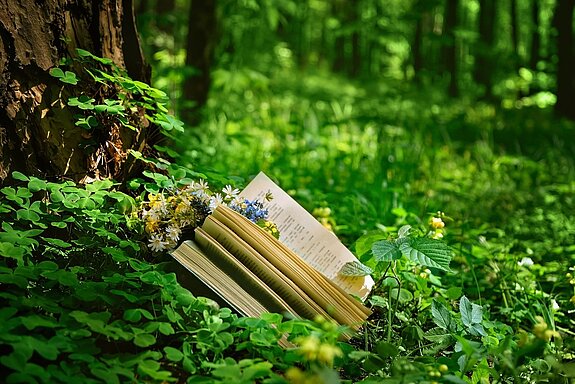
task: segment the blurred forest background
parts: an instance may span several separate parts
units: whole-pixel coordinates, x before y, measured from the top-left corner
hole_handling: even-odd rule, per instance
[[[12,371],[5,382],[244,382],[291,383],[339,381],[453,383],[529,382],[572,383],[575,374],[575,77],[574,0],[134,0],[119,0],[103,2],[52,0],[40,8],[35,0],[15,0],[0,4],[0,180],[3,198],[0,202],[0,304],[0,365]],[[347,245],[372,271],[378,285],[368,303],[375,312],[359,339],[337,344],[339,334],[325,322],[285,322],[299,348],[285,350],[279,347],[281,315],[252,319],[239,318],[181,288],[172,271],[173,262],[150,223],[146,204],[174,201],[178,187],[203,178],[215,190],[240,188],[260,171],[265,171]],[[409,224],[414,236],[442,238],[453,252],[449,271],[436,268],[424,251],[403,257],[397,247],[405,243]],[[320,335],[331,356],[318,362],[319,338],[311,358],[299,336]],[[132,15],[149,67],[144,66]],[[394,238],[394,252],[380,245]]]
[[[463,221],[510,220],[526,199],[531,213],[538,188],[563,179],[573,189],[572,145],[575,92],[573,18],[574,1],[496,0],[330,1],[162,1],[140,0],[135,3],[139,30],[152,71],[153,84],[169,94],[175,114],[191,126],[177,141],[180,163],[225,174],[246,177],[263,169],[278,178],[312,208],[318,204],[336,206],[342,235],[350,228],[350,240],[362,228],[366,230],[397,217],[404,209],[420,215],[443,208]]]
[[[452,220],[447,222],[446,240],[457,249],[456,263],[461,273],[448,277],[448,286],[461,286],[470,297],[492,303],[495,315],[514,325],[536,322],[535,317],[545,312],[547,320],[559,315],[564,331],[575,326],[571,317],[575,303],[569,268],[575,264],[575,173],[574,158],[575,44],[573,38],[573,0],[402,0],[204,1],[200,2],[139,0],[136,4],[137,19],[144,48],[153,69],[153,84],[169,93],[175,114],[191,126],[176,142],[177,162],[213,177],[223,174],[241,182],[262,169],[275,178],[307,208],[334,228],[350,247],[361,234],[377,229],[392,232],[404,224],[425,226],[430,215],[442,210]],[[528,272],[518,267],[523,259],[535,262]]]

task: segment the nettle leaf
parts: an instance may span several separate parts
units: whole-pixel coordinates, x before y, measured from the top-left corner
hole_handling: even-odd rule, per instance
[[[475,336],[485,336],[487,335],[481,323],[483,319],[482,315],[482,307],[469,301],[466,296],[462,296],[459,303],[462,322],[470,333]]]
[[[346,263],[339,271],[339,275],[349,277],[360,277],[369,275],[374,272],[372,269],[358,261],[354,261]]]
[[[421,237],[423,238],[410,238],[406,241],[402,242],[399,246],[401,253],[411,260],[423,266],[431,267],[446,271],[450,271],[449,265],[452,255],[450,248],[444,243],[440,241]]]
[[[466,296],[462,296],[459,303],[461,316],[462,321],[465,326],[470,326],[475,323],[481,323],[482,319],[482,311],[480,306],[476,304],[472,304]]]
[[[375,241],[384,240],[387,238],[387,235],[381,231],[375,231],[377,232],[368,233],[362,236],[356,241],[355,246],[356,254],[360,257],[367,253],[371,250],[372,246]],[[369,257],[373,256],[370,253]]]
[[[451,314],[444,304],[434,299],[432,303],[432,313],[433,319],[436,325],[437,325],[441,328],[446,330],[450,330],[453,324],[453,320]]]
[[[399,247],[396,243],[386,240],[375,242],[372,246],[372,252],[377,262],[397,260],[397,259],[401,258],[402,254]]]
[[[408,236],[411,231],[412,227],[409,225],[403,225],[398,231],[398,238],[404,238]]]

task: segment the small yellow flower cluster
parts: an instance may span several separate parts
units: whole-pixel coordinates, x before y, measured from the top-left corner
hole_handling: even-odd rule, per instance
[[[336,224],[334,219],[331,215],[332,213],[330,208],[328,207],[318,207],[320,208],[315,208],[312,213],[312,214],[322,225],[323,226],[330,231],[334,231],[333,230]]]
[[[342,352],[340,348],[332,344],[323,342],[316,336],[310,335],[298,339],[297,341],[299,345],[298,353],[302,355],[308,362],[317,362],[331,367],[335,358],[341,356]]]
[[[560,334],[556,331],[548,329],[548,325],[545,321],[542,316],[536,316],[535,319],[537,322],[533,327],[533,334],[538,338],[546,341],[550,341],[552,337],[556,338],[560,338]]]
[[[445,225],[444,218],[446,217],[444,213],[439,210],[429,221],[430,230],[428,234],[431,238],[435,239],[439,239],[443,238],[445,231]]]
[[[268,220],[259,220],[257,224],[267,232],[277,239],[279,239],[279,234],[280,236],[279,230],[277,226],[278,225],[273,222]]]
[[[172,249],[177,245],[184,229],[193,229],[202,223],[206,216],[210,213],[220,204],[236,205],[240,204],[239,191],[228,185],[222,190],[223,194],[219,193],[213,193],[209,190],[208,183],[202,180],[198,182],[193,182],[185,187],[168,189],[162,192],[148,194],[147,199],[141,203],[138,213],[138,217],[143,223],[144,229],[149,239],[148,247],[155,252]]]

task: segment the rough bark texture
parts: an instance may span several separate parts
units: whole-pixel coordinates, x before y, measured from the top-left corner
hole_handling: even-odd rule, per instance
[[[136,133],[115,127],[110,127],[110,132],[102,137],[98,151],[89,153],[80,148],[86,132],[74,125],[73,111],[65,106],[68,97],[72,96],[59,80],[49,75],[49,70],[59,65],[61,59],[74,54],[76,48],[81,48],[100,56],[110,58],[136,80],[149,81],[149,72],[145,67],[134,23],[131,0],[48,0],[40,2],[33,0],[0,0],[0,181],[4,180],[14,170],[47,178],[65,178],[81,180],[87,177],[119,176],[126,156],[118,156],[119,151],[123,154],[131,146],[145,139],[141,134],[136,141]],[[81,71],[78,67],[77,74],[82,79]]]

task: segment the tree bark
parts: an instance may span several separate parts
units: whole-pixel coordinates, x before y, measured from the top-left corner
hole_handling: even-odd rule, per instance
[[[575,6],[575,0],[559,0],[555,10],[556,23],[558,35],[557,42],[558,67],[557,72],[557,102],[555,106],[556,113],[575,121],[575,110],[574,106],[575,94],[575,74],[572,67],[575,63],[575,57],[573,49],[573,13]]]
[[[185,121],[192,126],[197,125],[200,121],[200,109],[204,106],[207,101],[211,81],[210,68],[212,64],[216,40],[217,21],[216,16],[216,0],[195,0],[191,2],[189,14],[186,65],[194,70],[194,74],[185,79],[183,93],[185,102],[192,105],[182,107],[182,116]]]
[[[149,71],[145,65],[135,26],[131,0],[76,1],[58,0],[46,0],[40,4],[34,0],[0,0],[0,180],[4,180],[14,170],[46,178],[63,177],[79,181],[87,177],[120,177],[123,173],[127,149],[136,144],[141,145],[146,138],[145,132],[136,139],[136,132],[115,129],[100,137],[99,148],[107,148],[96,162],[94,153],[87,153],[81,149],[83,130],[74,125],[73,110],[64,107],[68,96],[60,81],[49,74],[49,69],[59,65],[61,58],[73,56],[76,48],[82,48],[98,56],[112,59],[116,65],[125,69],[132,78],[149,83]]]

